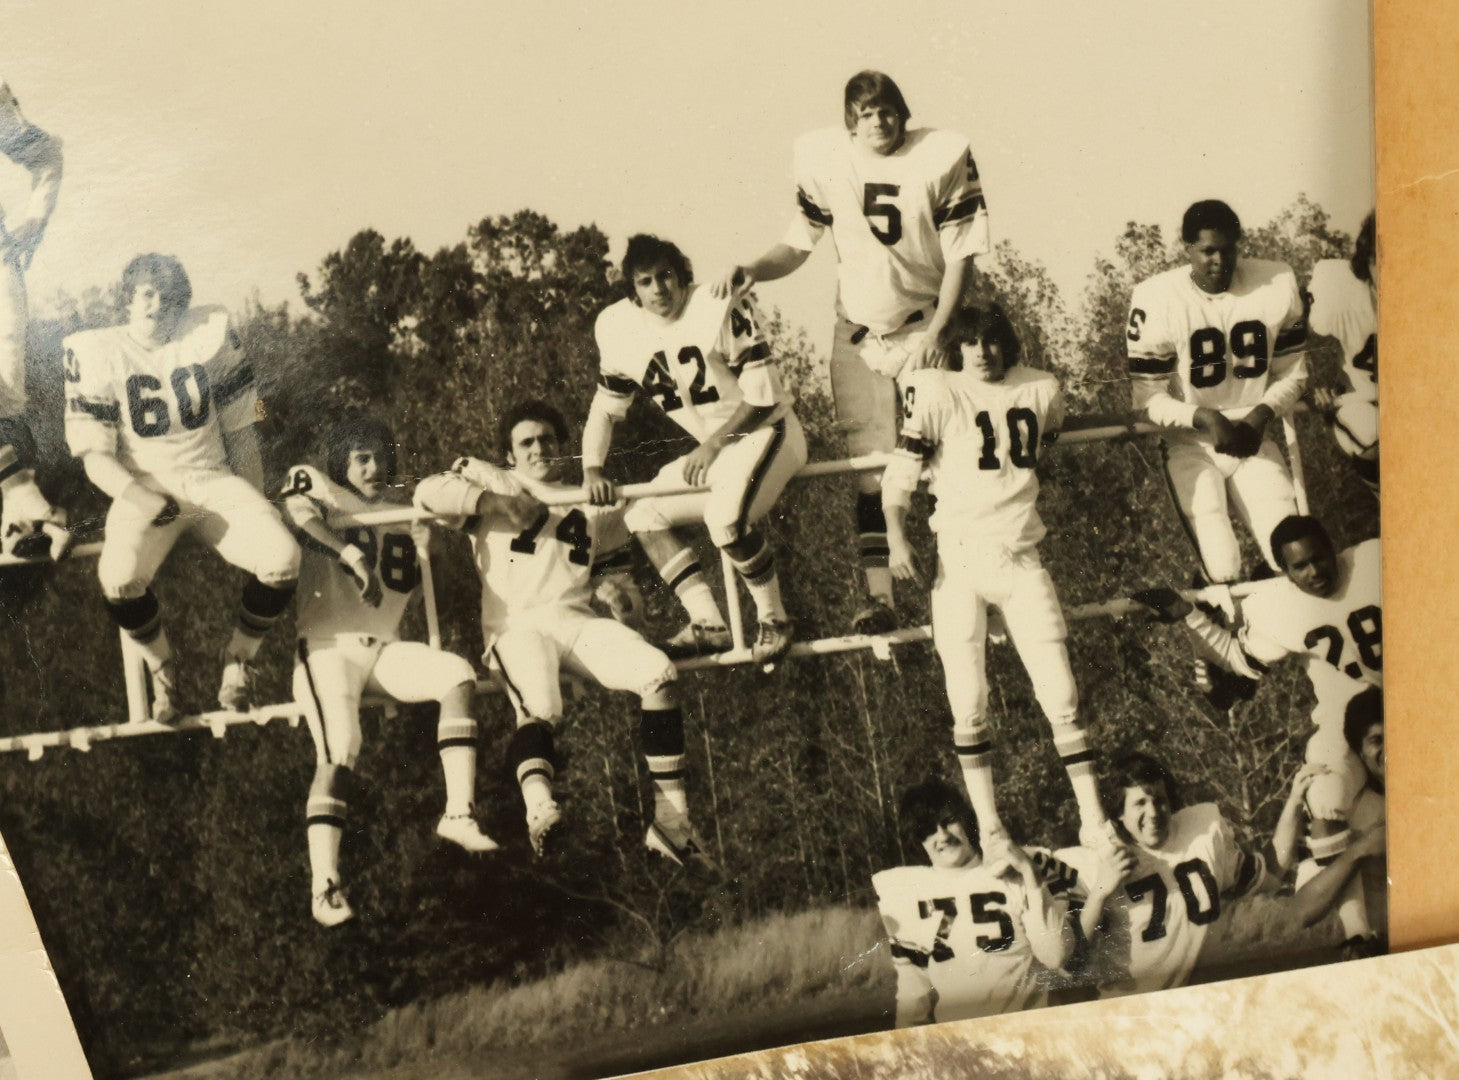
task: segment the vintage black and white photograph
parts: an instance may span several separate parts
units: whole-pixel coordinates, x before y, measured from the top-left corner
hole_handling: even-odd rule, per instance
[[[1034,14],[1015,4],[641,6],[533,11],[459,5],[87,5],[19,4],[0,86],[0,772],[3,830],[95,1076],[602,1077],[811,1040],[1083,1002],[1384,953],[1387,946],[1372,62],[1366,3],[1091,4]]]

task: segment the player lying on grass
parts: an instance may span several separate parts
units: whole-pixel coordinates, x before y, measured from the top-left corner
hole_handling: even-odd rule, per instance
[[[1348,701],[1342,730],[1349,747],[1363,765],[1365,781],[1345,809],[1352,836],[1367,837],[1370,845],[1377,842],[1374,832],[1382,834],[1386,821],[1382,690],[1369,686]],[[1387,903],[1386,859],[1379,852],[1362,861],[1355,888],[1345,888],[1338,898],[1338,910],[1344,926],[1368,927],[1369,933],[1347,938],[1343,951],[1347,959],[1386,953]],[[1301,815],[1308,787],[1329,769],[1323,764],[1307,763],[1298,774],[1273,840],[1279,866],[1285,871],[1295,861],[1303,833]],[[1323,882],[1319,871],[1337,858],[1332,853],[1317,858],[1310,854],[1297,866],[1296,887],[1301,893]],[[1345,909],[1351,904],[1360,908],[1356,916]]]
[[[829,232],[838,263],[837,314],[830,366],[835,408],[852,455],[892,451],[898,430],[897,380],[921,368],[939,366],[947,357],[938,339],[946,320],[975,278],[974,258],[990,251],[987,211],[978,172],[967,139],[950,131],[907,127],[911,113],[897,84],[884,73],[867,70],[852,77],[843,89],[843,125],[811,132],[795,142],[793,167],[797,208],[783,241],[713,285],[717,296],[743,292],[756,283],[782,278],[802,266],[819,240]],[[852,620],[856,633],[884,633],[895,628],[892,576],[887,567],[887,529],[876,472],[858,473],[857,528],[868,595]]]
[[[1078,693],[1065,644],[1067,629],[1055,587],[1039,558],[1038,545],[1046,531],[1036,506],[1039,484],[1035,469],[1041,444],[1059,430],[1065,404],[1055,376],[1018,365],[1020,344],[1003,310],[994,306],[960,306],[950,317],[938,343],[949,356],[947,368],[915,371],[904,378],[904,425],[896,454],[882,478],[892,573],[899,579],[917,580],[918,574],[905,526],[908,506],[925,464],[932,473],[930,490],[937,501],[930,523],[937,539],[937,568],[931,595],[933,642],[942,661],[954,726],[954,741],[966,785],[985,837],[992,841],[1005,833],[997,811],[992,772],[986,651],[990,607],[997,607],[1030,678],[1080,807],[1082,843],[1113,843],[1113,829],[1102,808],[1086,731],[1078,719]]]
[[[1039,872],[1019,846],[1005,839],[998,846],[998,855],[984,858],[976,815],[952,785],[931,779],[908,790],[901,801],[900,814],[905,846],[925,855],[925,864],[903,866],[879,872],[872,877],[897,976],[896,1027],[1006,1013],[1045,1004],[1046,992],[1037,979],[1038,964],[1057,970],[1070,958],[1077,937],[1063,901],[1054,899],[1040,880]]]
[[[781,657],[792,644],[792,626],[782,602],[774,558],[757,523],[771,510],[788,482],[807,461],[807,445],[787,388],[782,384],[751,299],[716,298],[694,283],[691,264],[676,245],[649,235],[631,237],[620,269],[629,296],[601,312],[594,329],[600,356],[599,382],[583,432],[584,483],[598,506],[613,503],[617,492],[602,471],[617,423],[625,418],[635,393],[644,393],[699,443],[696,449],[660,470],[659,477],[709,487],[706,493],[638,501],[630,506],[624,518],[665,580],[675,585],[691,616],[682,646],[726,648],[729,637],[713,595],[699,578],[699,589],[674,562],[686,559],[684,544],[672,535],[672,526],[702,520],[716,546],[729,558],[754,601],[760,625],[751,649],[756,662],[769,663]]]
[[[263,636],[289,604],[299,572],[300,549],[261,490],[263,475],[256,432],[257,400],[253,372],[223,307],[190,307],[192,288],[180,261],[170,256],[150,254],[135,257],[123,272],[120,302],[127,319],[125,325],[84,331],[65,338],[66,438],[93,483],[112,499],[97,569],[110,614],[144,656],[152,689],[151,717],[162,723],[175,719],[173,657],[151,582],[181,534],[191,529],[229,563],[249,572],[232,636],[224,647],[219,703],[226,710],[247,711],[251,703],[254,659]]]
[[[0,209],[0,552],[26,558],[49,555],[53,560],[63,557],[71,543],[64,511],[51,506],[35,483],[36,447],[26,417],[25,356],[28,321],[28,304],[24,278],[42,238],[59,193],[62,171],[62,141],[26,120],[8,84],[0,78],[0,153],[30,173],[30,193],[22,212],[8,216]]]
[[[1259,584],[1241,603],[1242,629],[1234,636],[1168,587],[1142,591],[1133,597],[1151,608],[1162,622],[1183,622],[1202,656],[1212,656],[1223,668],[1257,680],[1274,664],[1288,657],[1301,657],[1317,698],[1312,718],[1317,727],[1306,747],[1306,760],[1326,766],[1326,771],[1314,779],[1306,797],[1312,820],[1311,846],[1318,859],[1336,856],[1349,838],[1346,810],[1366,781],[1365,771],[1344,738],[1343,723],[1348,701],[1366,686],[1382,687],[1381,543],[1376,537],[1337,553],[1327,530],[1313,517],[1292,515],[1280,522],[1271,534],[1270,545],[1283,577]],[[1346,937],[1368,937],[1373,931],[1361,917],[1361,905],[1345,904],[1342,909]]]
[[[555,730],[564,717],[560,678],[563,670],[590,679],[607,689],[635,693],[640,699],[640,740],[653,788],[654,818],[645,835],[645,847],[676,862],[709,862],[690,822],[684,778],[685,730],[676,689],[677,670],[665,654],[618,620],[598,616],[591,607],[593,568],[604,564],[629,541],[623,505],[538,505],[524,528],[489,512],[496,500],[544,490],[580,492],[580,488],[558,482],[568,430],[560,411],[542,401],[516,404],[501,417],[498,443],[507,468],[474,458],[461,458],[451,471],[421,480],[414,499],[419,507],[446,516],[470,534],[482,588],[482,626],[488,665],[498,674],[516,713],[517,727],[507,754],[524,798],[529,839],[539,853],[563,814],[553,795]]]
[[[1181,234],[1189,264],[1160,273],[1135,286],[1127,331],[1129,363],[1134,405],[1165,431],[1162,445],[1168,482],[1181,520],[1196,548],[1207,583],[1231,583],[1241,577],[1240,550],[1231,519],[1232,506],[1244,518],[1271,569],[1279,569],[1267,540],[1278,521],[1297,510],[1292,479],[1270,425],[1297,405],[1307,382],[1305,310],[1293,271],[1285,263],[1238,257],[1241,223],[1229,206],[1215,199],[1192,204],[1183,217]]]
[[[1327,421],[1340,448],[1347,455],[1359,477],[1377,494],[1379,486],[1379,449],[1377,315],[1378,272],[1375,213],[1369,213],[1362,223],[1351,258],[1317,261],[1308,287],[1310,328],[1313,333],[1336,338],[1343,352],[1343,373],[1350,389],[1339,396],[1326,389],[1313,391],[1314,404]]]
[[[305,812],[315,920],[330,927],[354,916],[342,886],[339,859],[341,837],[354,785],[354,772],[361,748],[360,707],[365,694],[408,703],[435,701],[440,705],[437,738],[446,791],[446,807],[436,834],[474,853],[497,848],[473,818],[478,728],[471,711],[476,675],[467,660],[425,644],[398,640],[400,621],[421,582],[415,533],[405,525],[331,527],[329,515],[356,514],[389,505],[389,487],[395,483],[397,450],[392,432],[378,420],[355,418],[337,424],[328,435],[326,472],[302,464],[290,469],[283,490],[285,516],[303,544],[297,619],[298,643],[293,683],[295,700],[303,707],[316,748],[316,766]],[[525,516],[506,499],[497,504],[509,515]]]
[[[1213,802],[1183,806],[1174,780],[1161,762],[1141,752],[1124,756],[1115,766],[1118,820],[1130,846],[1120,858],[1122,875],[1114,882],[1108,876],[1109,859],[1100,860],[1085,848],[1060,850],[1058,858],[1074,865],[1082,880],[1074,888],[1105,897],[1088,900],[1080,917],[1094,948],[1089,972],[1099,981],[1101,997],[1183,986],[1197,967],[1208,932],[1231,912],[1233,901],[1256,892],[1271,892],[1278,886],[1277,857],[1270,844],[1262,854],[1249,850]],[[1306,927],[1327,913],[1361,861],[1373,854],[1383,837],[1368,833],[1320,871],[1322,876],[1294,898],[1296,919]]]

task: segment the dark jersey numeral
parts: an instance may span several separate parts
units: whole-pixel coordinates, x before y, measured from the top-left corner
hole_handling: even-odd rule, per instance
[[[1147,316],[1146,311],[1134,307],[1131,311],[1127,327],[1127,339],[1132,342],[1140,341],[1142,328]]]
[[[568,560],[577,565],[590,566],[592,541],[586,517],[580,509],[575,508],[568,511],[559,522],[554,532],[555,539],[569,548]],[[510,549],[515,552],[528,555],[536,553],[538,537],[551,518],[551,509],[544,508],[536,520],[510,542]]]
[[[342,531],[341,536],[346,542],[357,547],[364,553],[367,563],[377,572],[383,585],[396,592],[409,593],[419,584],[420,576],[415,543],[408,534],[388,533],[378,538],[370,528],[352,527]],[[294,493],[304,493],[310,488],[308,475],[300,469],[294,476]],[[352,571],[341,563],[339,571],[353,578]]]
[[[1347,628],[1363,665],[1374,671],[1382,671],[1382,611],[1377,605],[1368,605],[1351,612],[1346,621]],[[1362,678],[1362,667],[1356,662],[1342,663],[1345,640],[1343,634],[1336,626],[1324,625],[1308,631],[1303,643],[1310,651],[1325,643],[1326,650],[1322,660],[1355,679]]]
[[[1196,388],[1210,388],[1223,382],[1227,373],[1228,339],[1220,328],[1203,326],[1192,333],[1189,344],[1191,361],[1190,384]],[[1255,320],[1245,320],[1232,327],[1229,343],[1230,354],[1234,361],[1232,370],[1236,378],[1247,379],[1259,377],[1268,371],[1268,336],[1265,324]],[[1130,340],[1137,340],[1137,333]]]
[[[1030,469],[1036,467],[1039,444],[1039,427],[1037,415],[1027,407],[1015,407],[1008,410],[1005,418],[1009,434],[1009,462],[1016,467]],[[983,471],[997,471],[1002,467],[997,452],[996,429],[989,412],[981,411],[973,417],[982,436],[981,450],[978,460],[978,468]]]
[[[880,201],[882,196],[894,197],[899,195],[899,185],[880,183],[865,183],[864,188],[863,212],[867,219],[872,232],[881,243],[888,246],[894,245],[902,238],[902,222],[899,208],[893,203]],[[884,218],[885,228],[880,228],[871,220],[877,217]]]
[[[660,406],[666,413],[683,407],[684,402],[669,367],[669,360],[663,351],[654,354],[642,386],[649,394],[658,398]],[[694,365],[694,373],[688,390],[690,403],[697,406],[720,400],[718,389],[712,386],[706,386],[707,368],[705,357],[697,346],[687,345],[680,349],[677,355],[677,363],[681,365]]]
[[[1203,859],[1193,858],[1176,865],[1171,870],[1184,901],[1188,920],[1195,925],[1205,925],[1218,920],[1221,911],[1219,889],[1215,876]],[[1165,938],[1167,930],[1169,888],[1164,879],[1157,873],[1126,883],[1125,892],[1132,903],[1137,903],[1148,895],[1151,899],[1151,917],[1141,934],[1141,941],[1152,942]],[[1197,892],[1195,885],[1198,879],[1202,885],[1201,896]]]
[[[1015,942],[1015,928],[1012,920],[1002,905],[1008,904],[1006,894],[1002,892],[973,893],[969,897],[970,911],[975,924],[997,927],[998,935],[980,934],[974,940],[980,950],[986,953],[1007,951]],[[954,898],[939,898],[918,903],[919,917],[930,918],[934,910],[942,914],[930,955],[932,962],[944,962],[955,958],[954,950],[946,943],[952,926],[959,913]]]
[[[128,410],[133,429],[142,438],[166,435],[172,427],[169,405],[164,398],[152,395],[162,390],[162,382],[154,376],[139,373],[129,376],[126,382]],[[169,380],[178,404],[178,416],[184,428],[193,431],[207,423],[211,412],[211,392],[206,370],[200,365],[190,365],[172,371]],[[195,397],[189,390],[189,378],[197,388]]]

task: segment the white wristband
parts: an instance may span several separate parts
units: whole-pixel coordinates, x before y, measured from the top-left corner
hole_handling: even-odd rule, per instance
[[[358,575],[364,577],[369,571],[369,561],[364,551],[356,545],[350,544],[343,548],[339,554],[339,561]]]

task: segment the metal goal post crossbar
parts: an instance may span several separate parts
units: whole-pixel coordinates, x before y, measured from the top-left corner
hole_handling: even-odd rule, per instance
[[[261,707],[246,713],[215,711],[188,716],[165,725],[148,718],[145,665],[132,640],[122,631],[121,638],[128,707],[127,722],[0,737],[0,753],[24,752],[34,762],[49,748],[90,749],[93,744],[120,738],[206,730],[221,739],[230,727],[243,724],[266,725],[279,718],[296,727],[304,712],[295,701]],[[890,660],[893,645],[931,641],[931,627],[924,625],[877,635],[846,635],[795,643],[788,652],[791,657],[820,656],[866,649],[881,660]],[[676,662],[681,672],[755,663],[745,638],[743,616],[733,565],[722,555],[725,593],[733,643],[728,652]],[[1158,428],[1146,422],[1080,424],[1075,420],[1059,435],[1058,444],[1074,444],[1127,438],[1157,432]],[[344,527],[440,521],[440,516],[409,507],[394,507],[351,515],[332,515],[330,524]],[[798,472],[797,480],[883,469],[891,457],[887,454],[873,454],[808,464]],[[1102,617],[1119,617],[1145,609],[1131,598],[1123,597],[1065,609],[1071,622]],[[429,643],[439,648],[440,635],[429,553],[422,547],[420,557]],[[621,486],[618,493],[624,499],[683,494],[705,490],[684,483],[657,482]],[[1184,597],[1230,608],[1233,599],[1249,592],[1255,583],[1239,583],[1183,592]],[[581,490],[533,490],[543,504],[568,505],[584,501]],[[71,558],[97,556],[102,545],[98,540],[72,549]],[[0,555],[0,567],[33,561]],[[480,693],[499,689],[494,680],[478,681]],[[1289,439],[1289,453],[1300,461],[1295,438]]]

